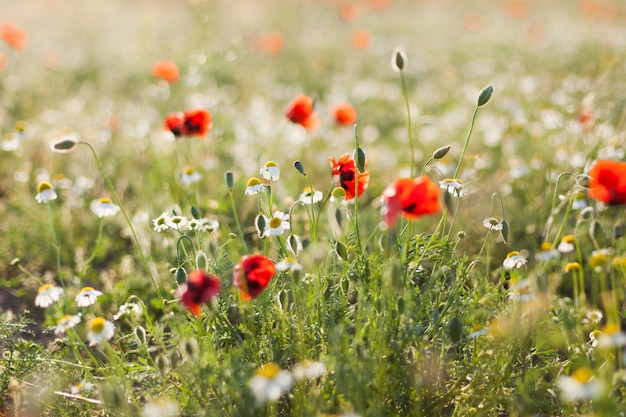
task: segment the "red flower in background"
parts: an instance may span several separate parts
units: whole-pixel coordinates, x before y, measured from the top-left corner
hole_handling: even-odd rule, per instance
[[[26,48],[28,41],[28,34],[22,29],[16,25],[11,22],[4,22],[0,28],[0,36],[12,47],[17,50],[22,50]]]
[[[185,288],[183,285],[184,291],[181,298],[184,305],[190,312],[196,316],[199,316],[201,312],[201,305],[205,303],[218,294],[219,294],[221,286],[219,278],[203,270],[195,270],[190,273]]]
[[[353,155],[346,153],[340,157],[337,161],[332,157],[329,158],[333,179],[336,184],[344,189],[346,193],[346,200],[350,200],[354,198],[356,194],[356,170],[355,161]],[[369,180],[369,174],[366,169],[365,172],[358,172],[358,196],[361,196],[368,186]],[[364,166],[367,169],[367,161],[366,159]]]
[[[188,135],[205,136],[208,131],[212,126],[212,117],[211,113],[207,110],[202,108],[190,110],[184,113],[185,120],[184,124]]]
[[[626,163],[622,162],[606,160],[597,160],[588,175],[591,177],[589,195],[590,197],[601,201],[608,205],[621,205],[626,204]]]
[[[165,128],[171,131],[176,137],[186,135],[185,120],[184,113],[178,112],[177,113],[173,113],[166,116],[165,121]]]
[[[357,120],[357,115],[356,111],[353,106],[346,102],[335,104],[332,110],[336,123],[341,126],[354,125]]]
[[[407,178],[401,178],[397,179],[388,187],[384,191],[382,195],[382,216],[389,228],[394,225],[398,215],[411,219],[417,218],[423,215],[432,214],[441,210],[441,205],[439,201],[440,191],[440,187],[425,176],[423,176],[415,179]]]
[[[261,255],[250,255],[242,258],[240,262],[235,267],[234,272],[233,285],[240,288],[241,297],[245,300],[249,300],[261,294],[275,274],[275,266],[273,260]]]
[[[169,60],[159,60],[153,64],[152,69],[152,74],[154,77],[162,79],[166,81],[170,84],[174,84],[179,81],[180,76],[180,72],[178,66],[173,62]]]
[[[205,136],[208,131],[212,126],[212,114],[207,110],[202,108],[190,110],[184,113],[179,112],[170,114],[165,118],[165,128],[173,133],[176,137],[188,135]]]
[[[304,94],[299,94],[290,104],[286,112],[286,117],[294,123],[300,124],[308,130],[313,130],[319,126],[319,120],[317,115],[314,111],[314,100]]]

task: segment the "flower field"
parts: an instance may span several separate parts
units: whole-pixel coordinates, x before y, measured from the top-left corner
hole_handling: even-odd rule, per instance
[[[256,0],[120,1],[36,0],[4,4],[0,18],[0,337],[0,416],[624,416],[626,387],[626,132],[626,4],[613,0],[470,0]]]

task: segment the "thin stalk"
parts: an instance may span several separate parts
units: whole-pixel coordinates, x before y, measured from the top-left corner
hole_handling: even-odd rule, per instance
[[[240,238],[246,249],[247,251],[247,244],[245,240],[242,227],[239,218],[236,208],[236,205],[233,193],[232,189],[231,191],[230,189],[229,193],[233,215],[234,218],[236,223],[237,228]]]
[[[131,220],[117,192],[110,179],[106,173],[102,164],[93,147],[88,142],[78,142],[78,144],[84,144],[90,149],[100,172],[104,179],[116,203],[120,208],[123,215],[130,229],[137,248],[138,253],[142,264],[151,280],[157,294],[160,300],[164,300],[160,290],[160,289],[144,255],[137,235]]]
[[[409,102],[408,98],[408,94],[405,80],[404,75],[402,71],[400,71],[401,87],[407,115],[407,133],[409,145],[410,159],[410,170],[411,178],[414,178],[415,169],[414,152],[412,132],[412,122]]]
[[[477,113],[478,113],[479,107],[480,106],[476,106],[473,112],[473,113],[469,130],[462,151],[461,155],[460,155],[458,163],[454,173],[453,178],[458,178],[458,174],[460,170],[460,167],[467,149],[474,126]]]

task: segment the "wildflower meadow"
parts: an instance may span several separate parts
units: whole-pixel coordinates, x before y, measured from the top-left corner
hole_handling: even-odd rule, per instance
[[[180,0],[96,1],[60,0],[3,1],[0,17],[0,416],[311,416],[626,416],[626,4],[619,0]]]

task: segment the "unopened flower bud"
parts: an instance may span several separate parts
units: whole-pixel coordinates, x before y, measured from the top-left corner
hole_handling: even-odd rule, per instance
[[[391,65],[394,71],[398,72],[398,73],[402,72],[407,62],[407,57],[405,52],[401,47],[397,47],[394,51],[392,55]]]
[[[492,85],[487,85],[479,94],[477,100],[477,106],[480,107],[488,103],[493,93],[494,89]]]
[[[302,163],[299,160],[294,162],[294,167],[304,176],[306,176],[307,175]]]
[[[438,160],[444,157],[448,153],[451,148],[451,145],[446,145],[448,146],[441,147],[439,148],[433,153],[432,158],[436,160]]]
[[[233,190],[234,182],[234,175],[232,171],[226,171],[225,174],[225,180],[228,187],[231,192]]]

